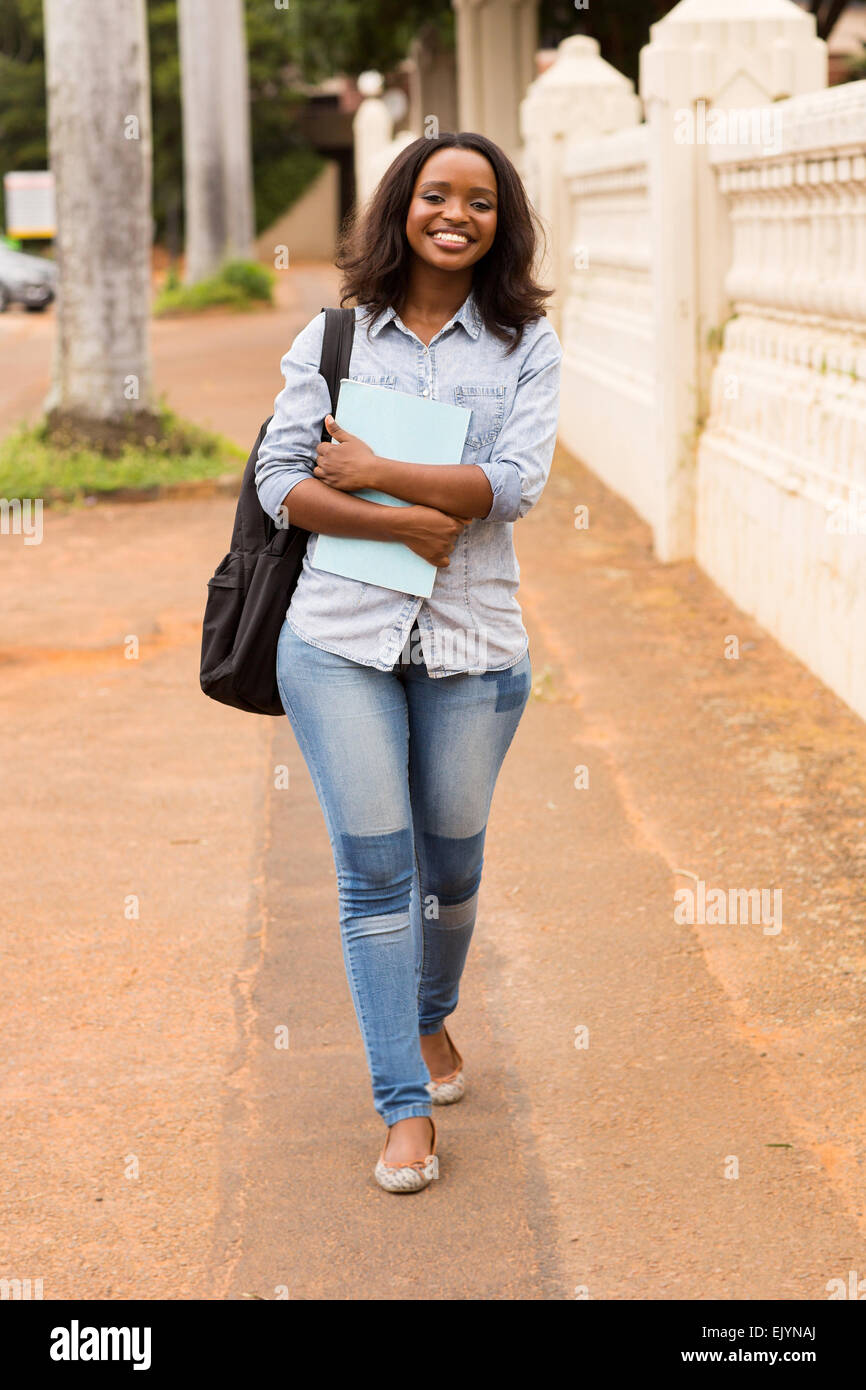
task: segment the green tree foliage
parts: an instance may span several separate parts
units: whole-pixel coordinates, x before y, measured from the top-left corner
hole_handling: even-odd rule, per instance
[[[289,21],[295,7],[302,0],[291,0],[292,8],[283,10],[261,0],[246,0],[248,58],[253,140],[253,167],[257,232],[268,226],[298,198],[322,167],[323,161],[305,142],[299,133],[298,116],[306,97],[303,88],[310,79],[299,63],[295,42]],[[321,8],[328,9],[331,0]]]
[[[45,72],[42,0],[4,0],[0,7],[0,174],[16,170],[45,168],[47,161],[47,134],[45,110]]]
[[[246,0],[246,11],[256,230],[261,232],[295,201],[321,167],[322,161],[299,136],[297,114],[304,100],[288,18],[289,13],[256,0]],[[158,236],[164,237],[173,251],[178,250],[182,242],[183,167],[180,80],[176,0],[149,0],[148,9],[151,55],[154,143],[154,210]]]
[[[861,52],[853,56],[848,66],[845,78],[845,81],[858,81],[866,79],[866,41],[861,45]]]
[[[289,13],[297,58],[312,81],[341,70],[354,75],[365,68],[392,71],[405,56],[411,38],[422,26],[433,23],[446,43],[455,41],[452,0],[292,0]],[[554,47],[569,34],[586,33],[598,39],[604,57],[633,80],[637,80],[639,50],[648,40],[649,25],[671,10],[675,0],[594,0],[581,10],[573,0],[541,0],[539,15],[540,37],[543,47]]]
[[[180,93],[180,65],[179,61],[176,0],[150,0],[147,7],[150,51],[153,140],[153,206],[157,240],[165,241],[172,256],[178,255],[182,249],[183,193],[182,133]]]
[[[445,40],[453,42],[453,12],[450,0],[291,0],[291,23],[298,60],[313,81],[341,70],[354,75],[368,67],[387,72],[396,67],[404,56],[412,36],[425,24],[434,23]],[[585,33],[597,39],[604,59],[637,83],[640,50],[649,40],[649,26],[665,16],[674,6],[675,0],[589,0],[583,7],[579,0],[541,0],[539,11],[540,40],[543,47],[552,48],[570,34]],[[828,37],[848,0],[806,0],[806,6],[816,17],[820,37]]]
[[[674,0],[609,0],[605,3],[592,0],[583,8],[574,0],[541,0],[540,13],[541,40],[544,46],[553,47],[569,33],[584,33],[596,38],[600,44],[602,56],[615,67],[636,82],[638,78],[639,51],[649,40],[649,26],[665,16],[674,6]],[[805,0],[805,8],[815,15],[819,37],[828,38],[849,0]]]
[[[302,70],[288,20],[290,13],[254,0],[246,0],[257,231],[268,225],[298,198],[323,162],[299,137],[296,115],[304,98],[299,77]],[[47,167],[47,143],[43,17],[42,0],[0,0],[0,173]],[[176,0],[150,0],[147,7],[150,48],[154,162],[153,203],[157,237],[176,251],[182,246],[183,167],[179,61]]]
[[[540,11],[540,37],[543,47],[555,47],[568,33],[587,34],[599,41],[602,57],[637,84],[640,49],[649,41],[649,27],[674,8],[674,0],[615,0],[600,4],[594,0],[584,9],[577,8],[572,0],[542,0]]]
[[[340,71],[354,76],[367,68],[389,73],[405,58],[412,38],[424,26],[434,25],[443,41],[453,44],[454,23],[451,0],[291,0],[290,9],[284,12],[292,38],[296,59],[308,81],[317,81]]]

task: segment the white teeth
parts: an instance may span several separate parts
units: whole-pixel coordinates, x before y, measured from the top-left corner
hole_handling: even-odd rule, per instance
[[[459,234],[453,234],[438,232],[433,234],[433,239],[438,240],[447,241],[456,244],[468,244],[469,239]]]

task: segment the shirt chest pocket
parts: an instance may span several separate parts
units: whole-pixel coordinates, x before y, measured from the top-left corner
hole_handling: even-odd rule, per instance
[[[495,442],[504,420],[506,401],[506,386],[489,384],[485,385],[458,386],[454,388],[454,400],[457,405],[472,411],[465,446],[473,452],[488,448]]]

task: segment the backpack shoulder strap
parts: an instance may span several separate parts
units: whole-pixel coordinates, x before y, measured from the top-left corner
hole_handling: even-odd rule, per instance
[[[323,307],[325,315],[325,324],[319,371],[328,383],[331,399],[331,414],[336,414],[340,382],[348,373],[353,343],[355,319],[354,309],[347,309]],[[326,442],[330,437],[323,426],[322,439]]]
[[[255,482],[256,463],[259,450],[271,418],[267,418],[261,428],[245,467],[232,536],[231,549],[256,552],[262,549],[274,539],[276,525],[264,512],[259,502]],[[348,374],[354,334],[355,313],[353,309],[323,308],[326,317],[320,365],[320,371],[328,383],[331,397],[331,414],[336,412],[340,380]],[[323,425],[322,438],[326,443],[330,437]]]

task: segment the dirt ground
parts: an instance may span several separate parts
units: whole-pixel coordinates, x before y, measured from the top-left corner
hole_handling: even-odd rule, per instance
[[[200,625],[206,582],[229,542],[234,502],[224,495],[46,512],[42,545],[0,538],[0,707],[4,1017],[1,1277],[42,1278],[47,1298],[623,1299],[826,1299],[828,1280],[866,1273],[866,1144],[862,1004],[866,967],[866,727],[689,563],[667,566],[653,559],[648,528],[576,461],[560,451],[542,503],[516,528],[535,688],[494,799],[478,928],[452,1033],[467,1061],[466,1100],[438,1114],[442,1178],[420,1196],[398,1200],[376,1188],[371,1171],[382,1142],[338,946],[334,873],[316,799],[287,722],[244,715],[209,702],[197,689]],[[279,360],[297,330],[335,293],[330,268],[306,265],[283,278],[275,311],[156,323],[153,342],[155,381],[174,408],[249,445],[280,386]],[[0,351],[19,371],[0,374],[0,430],[37,413],[48,382],[53,318],[7,314],[0,322]],[[782,929],[677,922],[674,893],[698,880],[709,888],[782,890]],[[589,529],[574,528],[575,506],[589,507]],[[724,656],[731,634],[739,637],[739,660]]]

